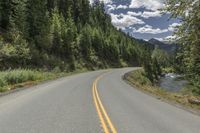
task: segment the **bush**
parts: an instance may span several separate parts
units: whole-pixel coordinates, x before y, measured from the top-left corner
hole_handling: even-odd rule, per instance
[[[9,38],[11,40],[9,41],[3,41],[3,40],[0,35],[0,68],[7,68],[18,67],[24,65],[26,65],[31,58],[30,54],[30,50],[28,46],[28,42],[24,39],[23,38],[19,33],[15,32],[8,33],[11,34]]]
[[[199,95],[200,95],[200,77],[198,76],[197,76],[192,80],[194,81],[191,81],[194,87],[192,89],[193,93]]]
[[[5,72],[4,77],[4,78],[7,82],[9,84],[15,84],[24,82],[29,81],[33,81],[37,79],[40,79],[40,74],[38,72],[29,70],[11,70],[13,71],[9,71]]]
[[[52,71],[55,73],[60,73],[61,71],[61,70],[59,66],[56,66]]]
[[[7,84],[8,83],[4,80],[6,79],[3,79],[1,76],[0,79],[0,87],[6,86]]]
[[[13,70],[9,71],[0,72],[0,88],[2,88],[8,85],[12,85],[25,82],[30,81],[34,81],[39,80],[46,79],[53,76],[51,73],[35,71],[34,70],[18,69],[17,70]]]
[[[151,81],[145,76],[145,73],[143,69],[141,70],[137,70],[132,72],[130,77],[132,77],[130,78],[142,85],[152,85]]]

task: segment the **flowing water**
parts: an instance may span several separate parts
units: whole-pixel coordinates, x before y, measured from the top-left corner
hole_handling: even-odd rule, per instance
[[[180,91],[183,87],[184,86],[189,82],[183,79],[181,79],[181,76],[173,73],[167,73],[169,74],[165,74],[165,76],[160,79],[159,86],[164,89],[171,92],[176,92]]]

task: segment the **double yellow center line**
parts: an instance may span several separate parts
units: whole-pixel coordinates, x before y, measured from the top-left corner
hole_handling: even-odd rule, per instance
[[[117,131],[113,125],[103,105],[99,96],[97,89],[97,85],[98,81],[103,77],[102,75],[98,77],[93,83],[92,89],[94,102],[95,104],[96,109],[101,123],[103,129],[105,133],[117,133]]]

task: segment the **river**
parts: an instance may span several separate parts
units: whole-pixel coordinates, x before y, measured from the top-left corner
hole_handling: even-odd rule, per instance
[[[159,86],[165,90],[172,92],[177,92],[181,90],[181,89],[189,82],[181,78],[181,76],[177,74],[171,73],[167,73],[169,74],[165,74],[165,76],[160,79]]]

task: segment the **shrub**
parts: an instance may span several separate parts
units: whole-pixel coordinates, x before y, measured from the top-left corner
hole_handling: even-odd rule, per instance
[[[32,70],[22,69],[17,69],[15,70],[0,72],[0,88],[2,88],[8,85],[12,85],[25,82],[30,81],[34,81],[44,79],[46,79],[53,76],[51,73],[45,72],[41,72]]]
[[[37,79],[41,76],[40,75],[38,72],[29,70],[13,70],[11,71],[7,71],[4,77],[4,78],[8,83],[9,84],[14,84],[21,83],[27,81],[32,81]]]
[[[4,78],[0,77],[0,87],[6,86],[7,84],[7,83]]]
[[[135,70],[137,71],[133,71],[131,74],[131,78],[135,81],[142,85],[152,85],[151,81],[145,76],[145,74],[144,70]]]
[[[52,71],[55,73],[60,73],[61,71],[61,70],[59,66],[56,66]]]

